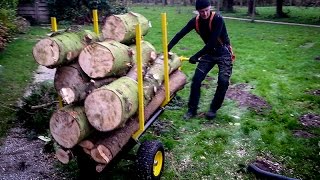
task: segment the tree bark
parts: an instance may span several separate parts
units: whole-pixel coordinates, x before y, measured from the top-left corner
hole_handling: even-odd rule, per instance
[[[125,44],[131,44],[135,42],[135,34],[136,36],[135,29],[137,24],[140,24],[142,30],[141,34],[142,36],[146,35],[150,27],[149,25],[149,21],[143,16],[142,15],[137,13],[130,12],[122,15],[112,15],[107,17],[102,28],[102,35],[104,40],[112,39]]]
[[[91,151],[91,155],[93,159],[97,162],[101,163],[106,164],[112,160],[119,152],[122,148],[129,140],[133,134],[133,133],[137,131],[139,127],[138,116],[127,121],[125,126],[119,129],[112,131],[110,135],[103,138],[96,143],[94,148]],[[165,90],[164,86],[162,86],[144,110],[146,123],[147,123],[152,114],[159,108],[165,99]],[[170,75],[170,93],[171,95],[175,93],[179,90],[183,88],[186,82],[186,78],[185,74],[178,70],[177,70]]]
[[[80,142],[91,133],[93,129],[88,122],[84,112],[84,108],[83,107],[73,106],[66,106],[54,112],[50,120],[50,131],[53,137],[59,145],[60,145],[65,148],[71,148],[73,147]]]
[[[131,49],[127,46],[118,42],[113,40],[108,41],[95,43],[86,47],[79,55],[79,63],[84,72],[91,78],[101,78],[113,75],[114,76],[120,75],[124,75],[126,71],[130,68],[131,65],[132,53]]]
[[[86,83],[90,81],[90,79],[83,71],[79,65],[78,61],[74,63],[69,65],[62,66],[57,68],[54,79],[54,86],[57,92],[58,92],[63,88],[72,88],[77,87]]]
[[[67,104],[70,104],[83,101],[93,90],[98,88],[104,85],[106,85],[117,79],[114,77],[107,77],[109,78],[102,79],[92,80],[89,82],[81,84],[76,85],[78,86],[73,86],[65,87],[60,89],[59,94],[62,98]]]
[[[164,80],[164,60],[162,55],[155,60],[155,62],[150,68],[146,74],[144,78],[144,94],[145,104],[148,104],[153,97]],[[170,57],[168,62],[169,66],[169,74],[180,67],[181,66],[181,62],[179,58],[176,54],[172,53],[169,55]]]
[[[38,63],[49,68],[54,68],[60,65],[69,63],[75,59],[80,53],[83,48],[87,45],[98,40],[98,36],[93,32],[86,30],[85,31],[73,32],[66,32],[56,36],[48,38],[43,39],[36,43],[36,44],[33,48],[33,56],[37,63]]]
[[[276,0],[276,17],[281,18],[285,18],[289,16],[287,14],[283,12],[283,2],[285,1],[281,0]]]

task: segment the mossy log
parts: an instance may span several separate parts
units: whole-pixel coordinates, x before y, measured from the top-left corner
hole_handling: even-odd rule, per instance
[[[138,99],[138,89],[136,81],[128,77],[121,77],[108,85],[100,87],[92,92],[85,100],[84,105],[86,114],[91,125],[96,129],[103,132],[110,131],[119,127],[124,124],[126,120],[130,117],[136,112],[138,107],[137,103]]]
[[[153,97],[157,90],[163,82],[164,80],[164,61],[163,56],[158,56],[154,63],[147,72],[144,78],[144,93],[145,103],[148,104],[148,103]],[[170,53],[168,60],[169,70],[169,74],[180,67],[181,66],[181,62],[179,58],[176,54],[172,53]]]
[[[132,51],[128,46],[113,40],[108,40],[110,41],[98,42],[94,43],[88,46],[80,53],[78,61],[80,65],[83,70],[89,77],[94,78],[103,78],[109,76],[115,76],[124,75],[131,66],[132,56]]]
[[[150,27],[150,23],[145,17],[140,14],[131,12],[128,13],[120,15],[112,15],[107,17],[102,27],[102,35],[103,39],[107,40],[108,39],[112,39],[125,44],[131,44],[135,42],[135,34],[136,36],[135,29],[137,24],[141,24],[142,33],[141,31],[142,36],[146,35]]]
[[[57,92],[61,92],[59,91],[63,88],[72,88],[77,87],[90,81],[90,79],[83,71],[79,65],[77,61],[69,65],[65,65],[57,68],[54,78],[54,86]]]
[[[65,148],[71,148],[88,136],[93,130],[93,129],[90,124],[89,124],[84,111],[84,108],[79,106],[70,106],[70,105],[62,108],[53,113],[53,114],[50,119],[50,131],[53,137],[59,145],[60,145]]]
[[[136,62],[136,49],[135,45],[128,46],[113,40],[108,40],[110,41],[106,41],[92,44],[85,48],[81,53],[79,57],[79,63],[81,67],[86,74],[92,78],[101,78],[111,76],[120,76],[125,74]],[[156,53],[155,49],[153,45],[146,41],[142,41],[141,45],[142,49],[142,59],[143,63],[149,63],[153,61],[156,57]]]
[[[91,125],[97,130],[105,132],[113,130],[119,127],[125,123],[127,119],[133,115],[137,111],[138,103],[138,90],[137,85],[136,78],[130,77],[124,77],[117,80],[106,86],[104,86],[94,91],[86,98],[85,103],[85,108],[86,114]],[[154,95],[156,89],[161,85],[163,78],[164,74],[163,69],[163,61],[160,57],[157,62],[148,70],[144,80],[144,93],[145,97],[148,97],[148,101],[144,104],[146,104],[151,100]],[[179,58],[174,58],[168,62],[171,70],[177,69],[181,63]]]
[[[60,65],[69,63],[78,57],[78,56],[84,47],[93,42],[98,41],[98,36],[93,32],[86,30],[76,32],[66,32],[56,36],[43,39],[36,43],[36,44],[33,48],[33,56],[37,63],[38,63],[49,68],[54,68]]]
[[[126,122],[125,126],[119,129],[113,130],[115,131],[110,132],[110,135],[100,139],[95,145],[95,148],[92,148],[91,152],[91,156],[96,162],[106,164],[110,162],[120,151],[122,148],[129,140],[133,134],[133,133],[137,131],[139,127],[138,120],[137,116],[134,118],[130,119]],[[147,123],[152,114],[159,108],[165,99],[165,89],[163,85],[162,85],[157,92],[148,105],[144,109],[146,123]],[[186,76],[182,71],[177,70],[170,75],[170,94],[172,95],[179,90],[183,88],[186,83]]]

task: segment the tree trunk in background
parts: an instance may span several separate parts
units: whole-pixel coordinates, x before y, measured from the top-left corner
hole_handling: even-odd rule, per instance
[[[284,0],[276,0],[276,17],[281,18],[285,18],[289,16],[287,14],[283,12],[283,4]]]
[[[223,8],[222,6],[223,11],[228,12],[233,12],[234,11],[233,8],[233,0],[223,0],[223,6],[222,4]]]
[[[250,15],[252,15],[254,10],[253,5],[254,7],[254,0],[248,0],[248,10],[247,14]]]

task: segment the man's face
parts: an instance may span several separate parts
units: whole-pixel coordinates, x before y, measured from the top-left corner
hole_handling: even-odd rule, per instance
[[[198,12],[200,16],[202,19],[206,19],[209,18],[210,14],[210,12],[211,6],[208,6],[208,7],[198,10]]]

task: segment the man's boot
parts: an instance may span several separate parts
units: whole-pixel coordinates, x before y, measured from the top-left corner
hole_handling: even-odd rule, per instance
[[[197,112],[196,114],[196,111],[189,110],[184,114],[183,119],[187,120],[192,118],[196,116]]]
[[[206,119],[209,120],[213,120],[216,116],[216,111],[209,110],[206,114]]]

